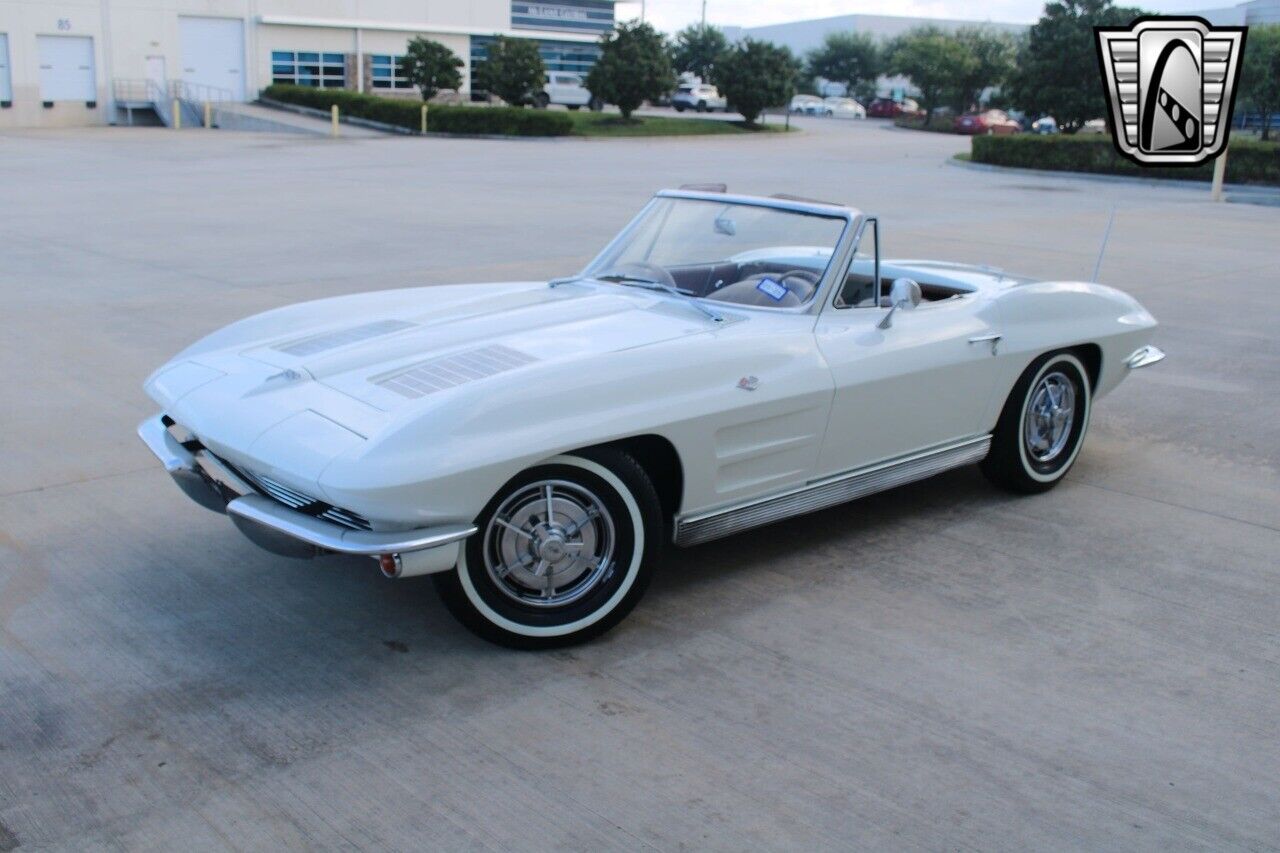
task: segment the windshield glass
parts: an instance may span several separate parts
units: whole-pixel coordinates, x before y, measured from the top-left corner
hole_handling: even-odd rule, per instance
[[[696,298],[768,308],[796,307],[808,303],[814,296],[847,222],[844,218],[748,204],[694,199],[657,198],[622,240],[584,272],[599,280],[672,289]]]

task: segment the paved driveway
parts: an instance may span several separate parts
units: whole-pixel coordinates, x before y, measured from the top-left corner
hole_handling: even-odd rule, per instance
[[[1280,342],[1280,209],[1208,203],[1206,191],[971,172],[945,162],[965,141],[859,123],[810,122],[807,134],[752,139],[490,142],[409,139],[327,140],[148,129],[0,133],[0,846],[199,848],[338,847],[580,849],[1266,848],[1280,840]],[[366,560],[292,562],[271,557],[180,495],[132,434],[152,408],[138,387],[148,371],[199,335],[252,312],[305,299],[414,284],[543,277],[575,271],[658,187],[706,181],[850,202],[881,215],[887,254],[986,263],[1049,277],[1089,278],[1110,211],[1117,215],[1101,278],[1134,292],[1161,320],[1166,363],[1135,376],[1098,406],[1086,449],[1066,482],[1051,494],[1019,500],[992,490],[973,469],[671,556],[642,606],[605,639],[565,653],[517,654],[483,644],[452,623],[425,580],[384,582]]]

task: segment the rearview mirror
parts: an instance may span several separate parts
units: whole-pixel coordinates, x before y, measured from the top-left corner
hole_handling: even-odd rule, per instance
[[[918,282],[908,278],[898,278],[893,281],[889,297],[890,307],[889,311],[878,325],[879,329],[887,329],[891,327],[894,313],[900,308],[911,310],[917,307],[922,300],[922,292]]]

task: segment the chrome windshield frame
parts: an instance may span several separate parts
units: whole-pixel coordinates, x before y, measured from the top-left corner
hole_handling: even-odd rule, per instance
[[[764,312],[770,314],[818,314],[847,264],[847,259],[861,237],[866,219],[860,210],[844,206],[784,198],[778,198],[689,190],[662,190],[655,194],[648,202],[604,248],[583,267],[576,277],[591,280],[587,272],[602,263],[630,238],[653,207],[662,199],[682,199],[732,205],[753,206],[841,220],[845,222],[820,282],[813,296],[803,305],[787,308],[762,307],[725,303],[719,306],[724,311]],[[687,297],[704,301],[699,297]]]

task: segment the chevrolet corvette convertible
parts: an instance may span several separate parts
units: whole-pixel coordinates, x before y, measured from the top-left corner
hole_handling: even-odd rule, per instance
[[[1031,280],[988,268],[880,257],[880,221],[853,208],[786,197],[744,197],[712,190],[662,191],[579,275],[550,281],[444,286],[357,294],[280,308],[233,324],[197,342],[154,373],[144,387],[162,410],[139,426],[139,434],[184,492],[203,506],[225,514],[255,543],[286,556],[353,554],[373,558],[389,578],[431,575],[451,613],[478,635],[505,645],[535,649],[584,641],[617,624],[638,602],[666,545],[692,546],[975,463],[995,485],[1020,493],[1043,492],[1062,480],[1082,450],[1093,404],[1129,373],[1164,358],[1151,341],[1156,322],[1137,300],[1095,283]]]

